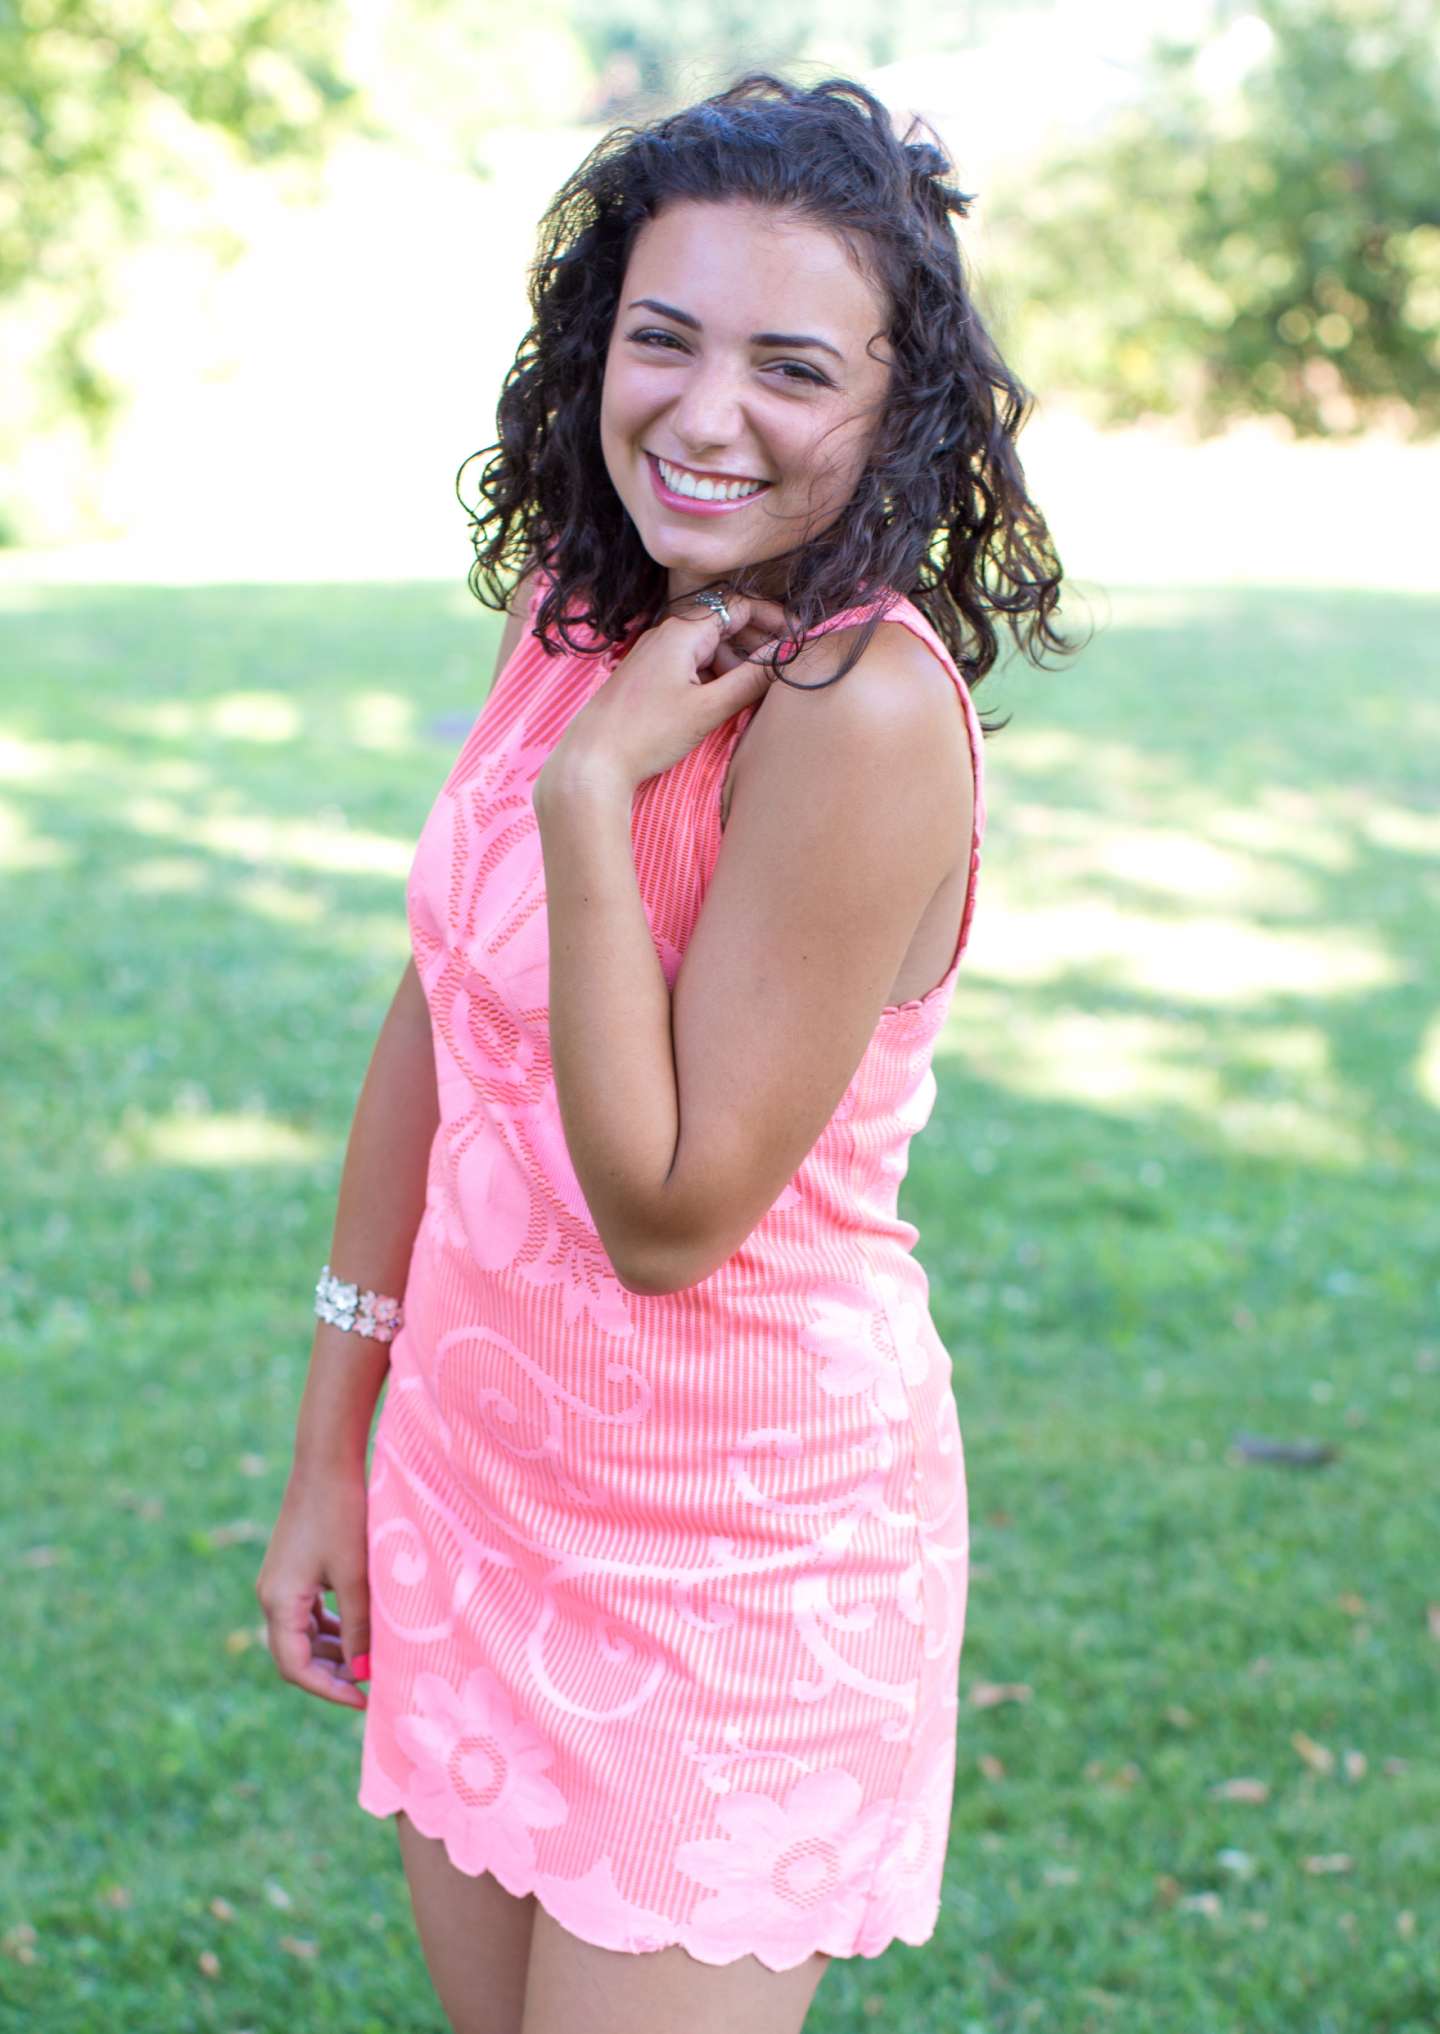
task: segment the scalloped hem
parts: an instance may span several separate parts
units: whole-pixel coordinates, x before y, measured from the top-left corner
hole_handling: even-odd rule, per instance
[[[898,1924],[878,1943],[827,1941],[823,1935],[789,1961],[773,1961],[761,1948],[741,1949],[729,1954],[708,1953],[697,1930],[649,1910],[631,1909],[638,1925],[607,1925],[577,1910],[607,1896],[617,1905],[622,1903],[607,1857],[601,1857],[582,1878],[566,1880],[545,1873],[513,1873],[490,1864],[478,1875],[460,1863],[444,1830],[428,1830],[401,1799],[381,1806],[365,1776],[355,1797],[360,1808],[378,1819],[389,1819],[403,1809],[422,1834],[442,1841],[452,1864],[472,1878],[489,1874],[514,1898],[533,1897],[551,1920],[577,1938],[595,1947],[634,1955],[679,1946],[698,1962],[717,1968],[751,1956],[774,1973],[795,1968],[818,1952],[835,1959],[877,1959],[897,1942],[920,1948],[932,1938],[938,1924],[938,1910],[912,1933]]]

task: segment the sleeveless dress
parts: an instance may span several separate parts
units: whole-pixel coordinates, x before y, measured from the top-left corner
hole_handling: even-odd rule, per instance
[[[675,1944],[713,1965],[752,1954],[771,1969],[927,1941],[937,1925],[956,1762],[957,1686],[968,1577],[968,1495],[949,1357],[928,1311],[928,1282],[896,1204],[912,1137],[932,1115],[932,1058],[971,925],[985,812],[981,729],[968,689],[936,630],[901,597],[887,614],[927,643],[957,685],[977,786],[968,891],[951,966],[927,995],[885,1009],[846,1093],[808,1157],[740,1248],[699,1285],[664,1295],[631,1294],[612,1273],[567,1154],[547,1044],[547,903],[530,787],[561,732],[625,652],[550,655],[528,631],[505,664],[423,826],[406,888],[413,951],[432,1017],[441,1114],[369,1471],[368,1556],[373,1640],[357,1802],[379,1818],[403,1809],[468,1874],[487,1872],[591,1944],[633,1953]],[[720,790],[752,704],[635,792],[631,830],[638,887],[665,976],[672,987],[721,848]],[[869,610],[845,609],[824,630],[861,620]]]

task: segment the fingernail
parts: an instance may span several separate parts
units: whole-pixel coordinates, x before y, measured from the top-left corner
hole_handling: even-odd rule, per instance
[[[371,1676],[370,1655],[366,1653],[353,1657],[350,1668],[351,1678],[358,1682],[368,1680]]]

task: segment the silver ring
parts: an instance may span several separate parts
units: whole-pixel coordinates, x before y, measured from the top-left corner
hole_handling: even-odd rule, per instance
[[[731,624],[730,612],[723,597],[717,592],[711,589],[705,589],[697,592],[693,597],[713,612],[718,615],[722,622],[722,626],[728,628]]]

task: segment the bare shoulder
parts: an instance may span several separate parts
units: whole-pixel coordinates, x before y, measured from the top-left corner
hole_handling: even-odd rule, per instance
[[[809,641],[784,675],[797,683],[773,682],[733,753],[729,800],[781,794],[797,770],[827,776],[840,801],[863,795],[868,809],[892,803],[908,809],[910,833],[954,840],[956,811],[973,813],[974,773],[965,716],[953,676],[928,645],[902,621],[882,622],[857,664],[834,685],[816,684],[841,667],[862,633],[859,626],[835,630]]]
[[[818,688],[809,695],[817,701],[837,701],[834,712],[848,712],[858,724],[888,723],[898,730],[928,728],[933,734],[955,726],[955,681],[930,647],[901,620],[880,623],[860,660],[837,684]],[[858,625],[829,632],[810,641],[786,674],[810,685],[834,672],[856,647],[863,632]]]

